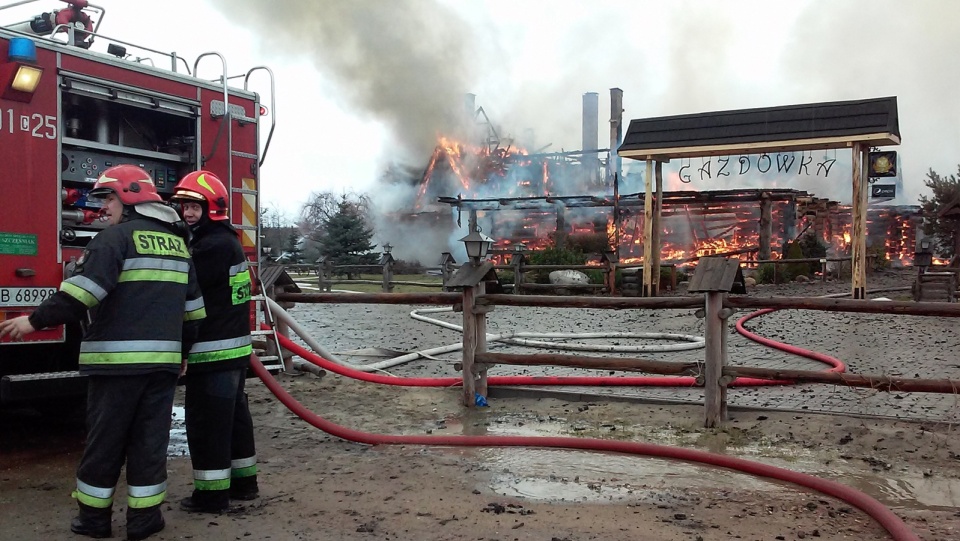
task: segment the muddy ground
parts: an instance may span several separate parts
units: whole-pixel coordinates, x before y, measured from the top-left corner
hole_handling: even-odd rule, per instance
[[[176,502],[191,492],[190,460],[172,450],[168,502],[164,505],[168,528],[152,539],[390,540],[405,541],[456,540],[640,540],[689,541],[704,540],[889,539],[885,530],[853,504],[778,481],[770,481],[728,470],[628,454],[535,447],[475,447],[411,444],[373,446],[349,442],[316,429],[292,414],[258,381],[248,381],[261,467],[261,498],[240,504],[224,515],[189,515],[177,509]],[[960,539],[960,439],[954,418],[918,421],[738,408],[723,429],[702,429],[702,407],[599,398],[576,394],[560,398],[493,397],[488,408],[463,408],[459,388],[417,388],[366,383],[327,372],[326,377],[279,375],[278,381],[309,409],[338,425],[363,432],[424,437],[473,436],[557,437],[665,444],[743,458],[811,474],[861,489],[887,506],[924,541]],[[74,416],[47,417],[25,410],[0,411],[0,540],[74,539],[67,528],[75,506],[70,496],[84,432]],[[455,332],[406,321],[390,311],[357,304],[333,309],[300,306],[293,311],[326,344],[338,351],[374,346],[410,350],[457,341]],[[451,373],[455,354],[390,370],[401,375],[440,375]],[[525,319],[545,330],[571,319],[569,314]],[[645,326],[673,330],[685,317],[666,315],[659,326],[644,320]],[[124,536],[122,497],[118,498],[113,533]],[[631,318],[628,312],[616,312],[608,318]]]

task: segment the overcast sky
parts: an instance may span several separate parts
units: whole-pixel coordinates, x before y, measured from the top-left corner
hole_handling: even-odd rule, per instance
[[[504,135],[533,134],[537,146],[553,151],[581,149],[581,98],[586,91],[600,95],[600,148],[608,147],[609,88],[624,89],[624,120],[673,114],[891,96],[897,96],[903,145],[899,146],[906,196],[915,201],[927,169],[954,174],[960,159],[960,31],[960,3],[953,0],[662,1],[372,0],[169,0],[159,3],[99,0],[108,9],[100,31],[108,35],[178,53],[192,61],[199,53],[215,50],[225,54],[231,74],[243,74],[252,65],[267,64],[277,73],[277,131],[262,173],[263,201],[295,215],[310,191],[375,191],[377,175],[389,161],[426,165],[438,133],[449,129],[451,116],[463,110],[463,95],[470,91]],[[823,195],[849,200],[849,173],[837,179],[837,192]],[[44,1],[26,6],[27,11],[45,11],[58,4]],[[219,68],[212,59],[199,70],[214,78]],[[266,81],[253,81],[265,92]]]

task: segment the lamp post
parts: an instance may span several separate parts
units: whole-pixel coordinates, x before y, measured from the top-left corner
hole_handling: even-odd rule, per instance
[[[393,246],[388,242],[382,245],[382,249],[384,254],[390,254],[392,250]]]
[[[479,227],[472,231],[466,236],[460,239],[464,244],[468,258],[476,265],[487,256],[489,250],[493,243],[493,239],[481,233]]]
[[[470,262],[463,265],[451,279],[451,285],[463,288],[463,295],[461,303],[463,318],[462,330],[463,336],[462,361],[463,385],[463,404],[468,407],[485,406],[487,394],[487,365],[476,366],[474,362],[475,354],[486,352],[486,307],[476,307],[476,298],[486,293],[485,278],[488,273],[493,272],[493,263],[483,261],[493,243],[493,239],[481,233],[480,228],[474,225],[469,234],[462,238]]]

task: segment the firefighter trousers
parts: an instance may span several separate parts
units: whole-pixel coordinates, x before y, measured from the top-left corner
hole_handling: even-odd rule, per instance
[[[241,497],[256,495],[257,489],[257,468],[253,426],[246,395],[244,391],[246,368],[211,372],[188,373],[185,379],[185,409],[187,436],[194,474],[193,503],[201,507],[219,509],[228,506],[230,496]]]
[[[171,415],[177,379],[177,373],[160,371],[139,375],[122,376],[104,375],[88,376],[87,417],[87,442],[78,468],[76,498],[81,505],[82,514],[95,509],[99,514],[108,516],[112,507],[115,488],[125,461],[128,492],[128,524],[133,516],[138,521],[160,519],[160,506],[166,495],[166,459],[171,422]]]

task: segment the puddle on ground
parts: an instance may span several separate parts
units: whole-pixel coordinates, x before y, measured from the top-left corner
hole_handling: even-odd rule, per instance
[[[172,414],[172,420],[170,434],[170,439],[167,452],[167,457],[182,457],[189,456],[185,425],[185,414],[184,407],[180,406],[174,406]]]
[[[924,509],[937,508],[960,508],[960,480],[931,477],[925,477],[921,474],[909,476],[895,475],[885,478],[866,476],[859,474],[844,475],[837,480],[865,492],[891,507],[896,508]]]
[[[530,447],[506,447],[502,448],[456,448],[448,451],[471,457],[491,473],[490,488],[501,495],[551,501],[604,502],[641,502],[664,503],[690,499],[685,493],[695,488],[699,493],[717,493],[734,487],[760,491],[806,490],[784,482],[749,475],[726,469],[667,459],[642,457],[624,454]],[[862,491],[891,508],[927,509],[960,507],[960,480],[924,476],[922,470],[913,467],[898,471],[865,473],[863,461],[829,457],[798,446],[751,444],[745,446],[714,448],[707,450],[837,481]],[[436,426],[444,434],[518,436],[571,436],[570,423],[557,419],[524,419],[520,416],[497,416],[468,414],[466,426],[458,419],[445,419]],[[691,436],[667,431],[648,432],[647,441],[671,445]]]

